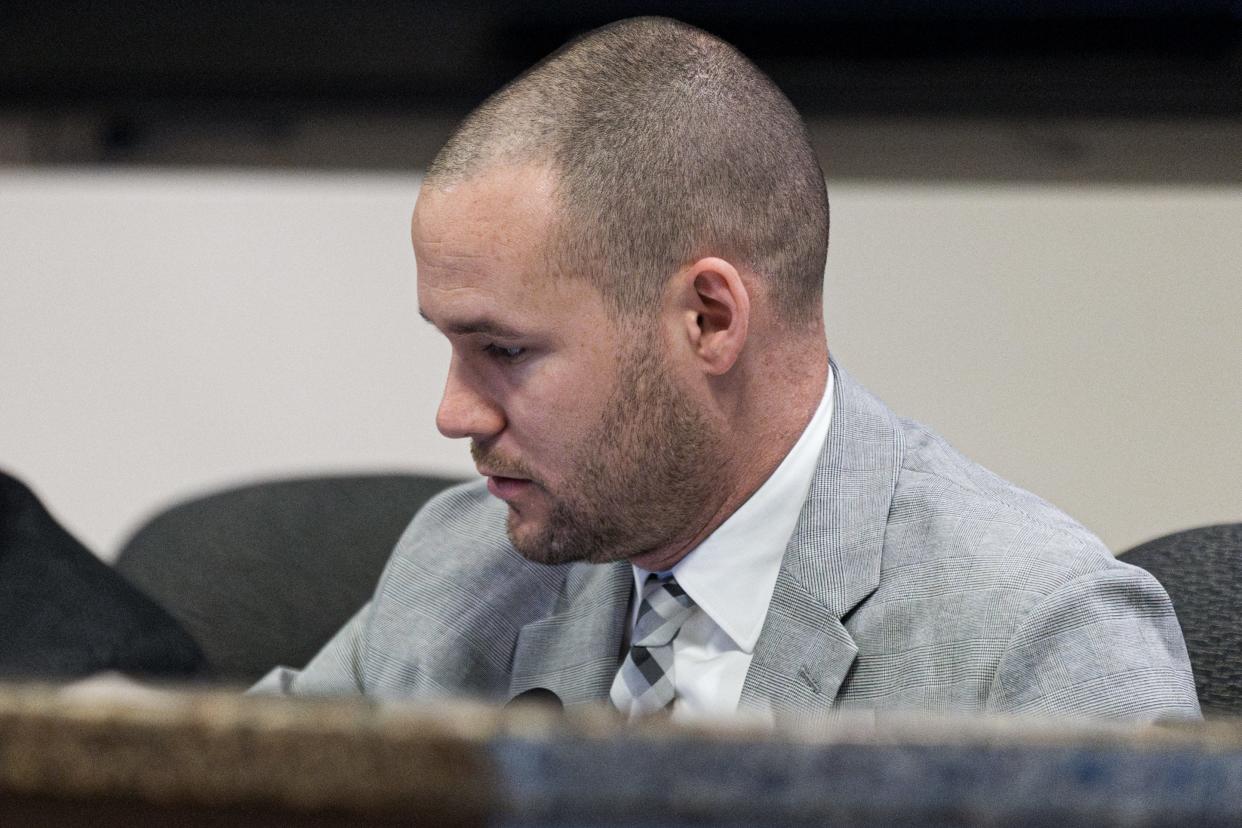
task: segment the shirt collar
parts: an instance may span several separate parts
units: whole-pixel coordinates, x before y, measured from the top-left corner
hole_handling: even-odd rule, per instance
[[[717,529],[670,570],[681,587],[692,597],[697,605],[717,624],[743,652],[752,653],[760,633],[772,596],[786,546],[794,530],[809,489],[828,431],[833,409],[833,373],[830,365],[826,387],[818,408],[794,446],[762,486]],[[637,595],[642,596],[642,586],[649,572],[633,565]]]

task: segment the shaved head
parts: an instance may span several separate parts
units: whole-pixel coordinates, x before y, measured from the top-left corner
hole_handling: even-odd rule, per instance
[[[770,79],[732,46],[694,27],[664,18],[635,18],[597,29],[566,45],[490,97],[464,121],[433,162],[423,186],[445,191],[500,164],[546,165],[553,174],[559,216],[544,253],[556,271],[591,281],[617,313],[629,317],[645,317],[655,308],[669,277],[679,268],[704,256],[719,256],[756,275],[778,318],[792,324],[812,321],[820,315],[828,233],[828,206],[823,176],[798,113]]]

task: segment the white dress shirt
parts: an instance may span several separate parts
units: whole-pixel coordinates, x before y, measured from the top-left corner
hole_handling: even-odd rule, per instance
[[[753,653],[771,600],[785,548],[795,528],[827,436],[832,413],[833,377],[830,367],[824,397],[797,442],[768,479],[736,512],[670,570],[680,586],[693,598],[700,611],[693,614],[673,641],[675,698],[672,713],[674,721],[735,714]],[[649,572],[634,565],[635,595],[640,595]],[[634,600],[630,618],[631,634],[637,615],[639,602]]]

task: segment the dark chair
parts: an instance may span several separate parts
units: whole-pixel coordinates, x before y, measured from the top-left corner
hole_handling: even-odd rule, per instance
[[[114,565],[118,572],[165,608],[199,642],[207,661],[209,679],[236,684],[250,684],[278,664],[300,667],[367,601],[396,542],[418,509],[436,493],[458,481],[440,478],[393,474],[282,480],[245,486],[190,500],[167,509],[142,526],[123,546]]]
[[[1181,625],[1195,676],[1198,696],[1205,713],[1242,714],[1242,522],[1192,529],[1162,537],[1140,545],[1120,555],[1122,560],[1145,569],[1157,578],[1169,594]]]

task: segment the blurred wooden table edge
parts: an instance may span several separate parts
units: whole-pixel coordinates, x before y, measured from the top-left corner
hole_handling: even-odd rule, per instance
[[[1043,779],[1055,807],[1071,807],[1079,791],[1097,818],[1140,793],[1170,813],[1226,814],[1228,807],[1195,780],[1206,773],[1222,774],[1242,788],[1242,719],[1138,725],[1092,720],[1048,720],[996,717],[942,717],[845,711],[828,722],[798,727],[772,727],[744,718],[683,725],[659,717],[628,726],[606,707],[558,712],[535,706],[505,709],[462,701],[426,703],[260,697],[222,690],[163,689],[129,693],[85,693],[47,685],[0,685],[0,816],[44,815],[61,824],[105,824],[110,813],[122,824],[144,809],[179,814],[178,824],[212,823],[315,824],[382,822],[418,816],[440,824],[480,824],[506,819],[548,821],[575,814],[585,820],[651,812],[663,795],[643,796],[662,781],[693,794],[675,802],[672,817],[711,818],[714,813],[745,815],[746,803],[768,801],[809,818],[833,815],[823,808],[870,808],[868,793],[896,808],[885,788],[904,774],[907,784],[958,786],[959,805],[983,797],[998,762]],[[1016,782],[994,796],[1002,812],[1006,796],[1024,813],[1039,805],[1035,781],[1027,795]],[[900,805],[909,812],[953,793],[946,788]]]

